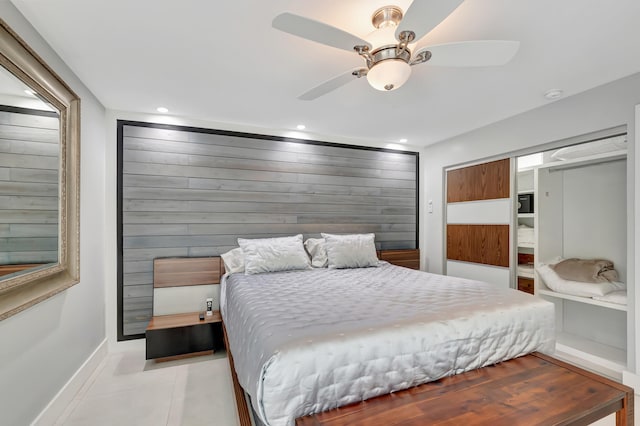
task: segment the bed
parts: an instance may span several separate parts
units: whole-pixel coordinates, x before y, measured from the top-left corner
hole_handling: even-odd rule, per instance
[[[417,271],[382,262],[376,267],[346,269],[315,268],[307,270],[274,272],[251,275],[226,274],[221,289],[221,307],[230,358],[238,384],[248,395],[254,412],[261,422],[270,426],[291,426],[297,417],[328,410],[535,352],[552,353],[554,346],[554,304],[515,290],[498,288],[491,284]]]

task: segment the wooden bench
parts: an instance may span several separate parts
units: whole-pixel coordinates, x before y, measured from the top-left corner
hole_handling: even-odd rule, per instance
[[[630,426],[634,424],[634,394],[631,388],[542,354],[536,353],[530,355],[408,389],[314,415],[296,419],[296,426],[399,425],[408,426],[439,425],[586,425],[615,412],[617,426]]]

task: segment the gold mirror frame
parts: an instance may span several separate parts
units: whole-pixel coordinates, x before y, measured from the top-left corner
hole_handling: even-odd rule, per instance
[[[42,98],[58,109],[60,117],[59,213],[59,253],[58,262],[42,269],[36,269],[17,276],[0,281],[0,320],[7,318],[64,290],[79,282],[79,250],[80,214],[79,210],[80,178],[80,99],[64,82],[4,21],[0,19],[0,64],[30,87]]]

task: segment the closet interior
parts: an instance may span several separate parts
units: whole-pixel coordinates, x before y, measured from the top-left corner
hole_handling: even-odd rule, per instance
[[[571,362],[576,362],[599,373],[619,379],[627,364],[627,305],[626,300],[627,276],[627,205],[627,148],[626,135],[618,135],[607,138],[517,158],[516,188],[517,228],[517,288],[553,302],[556,308],[557,337],[556,356]]]

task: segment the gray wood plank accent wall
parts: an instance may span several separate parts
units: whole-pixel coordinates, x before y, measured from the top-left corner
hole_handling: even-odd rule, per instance
[[[120,121],[119,130],[121,233],[120,340],[140,336],[152,315],[153,259],[159,257],[219,255],[237,246],[237,238],[263,238],[303,233],[305,238],[319,236],[320,232],[339,233],[375,233],[377,249],[417,249],[417,153],[374,149],[263,136]]]
[[[58,212],[59,126],[59,120],[55,114],[13,107],[0,106],[0,265],[5,265],[58,262]]]

